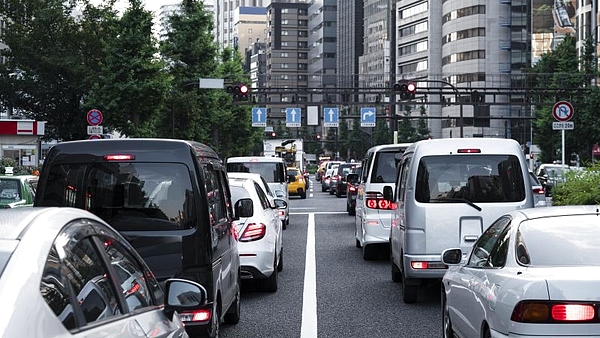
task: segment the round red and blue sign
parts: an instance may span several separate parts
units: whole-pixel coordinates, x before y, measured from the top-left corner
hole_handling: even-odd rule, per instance
[[[103,119],[103,116],[101,111],[97,109],[93,109],[87,112],[87,122],[92,126],[97,126],[101,124]]]

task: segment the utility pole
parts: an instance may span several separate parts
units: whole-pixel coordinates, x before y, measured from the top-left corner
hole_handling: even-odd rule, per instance
[[[388,21],[390,57],[390,78],[388,87],[390,100],[389,101],[390,106],[389,108],[392,124],[392,130],[395,144],[396,140],[397,130],[396,99],[396,94],[394,90],[394,84],[396,81],[396,33],[397,29],[396,24],[396,0],[389,0],[389,21]]]

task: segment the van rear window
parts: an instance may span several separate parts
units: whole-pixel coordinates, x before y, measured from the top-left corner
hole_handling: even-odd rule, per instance
[[[236,172],[257,173],[264,177],[267,182],[276,183],[281,183],[286,182],[286,172],[284,169],[283,163],[279,162],[227,162],[227,172]]]
[[[371,175],[371,183],[395,183],[396,181],[397,160],[395,158],[396,152],[385,152],[379,151],[376,155],[374,159],[373,168]]]
[[[454,199],[464,199],[474,202],[517,202],[526,199],[525,184],[523,178],[523,174],[518,157],[511,155],[474,155],[433,156],[427,156],[420,159],[418,170],[415,191],[416,201],[424,203],[450,202]]]
[[[97,215],[120,231],[133,230],[167,230],[188,229],[193,227],[194,203],[193,191],[188,169],[184,164],[172,163],[153,163],[114,162],[110,163],[84,164],[70,164],[56,165],[50,168],[47,184],[39,206],[62,206],[75,207],[87,210]]]

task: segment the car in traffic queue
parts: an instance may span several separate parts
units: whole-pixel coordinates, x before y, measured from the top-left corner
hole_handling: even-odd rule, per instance
[[[339,164],[335,163],[331,168],[327,169],[324,175],[321,180],[321,190],[322,192],[326,192],[330,190],[333,173]]]
[[[234,217],[225,166],[216,152],[207,145],[191,140],[149,138],[120,138],[61,142],[53,145],[44,161],[38,184],[34,206],[77,207],[98,215],[126,238],[137,250],[154,273],[160,284],[171,278],[188,279],[201,284],[207,290],[207,302],[196,310],[200,313],[210,313],[206,316],[180,315],[190,336],[218,337],[221,323],[236,324],[240,317],[241,282],[237,242],[234,237]]]
[[[237,172],[228,172],[227,174],[228,178],[249,178],[254,180],[266,193],[271,205],[277,207],[277,212],[280,219],[282,223],[282,227],[285,231],[289,222],[289,207],[287,194],[280,190],[271,190],[270,186],[267,182],[263,176],[257,173]]]
[[[334,174],[335,178],[335,184],[332,184],[332,188],[330,190],[330,194],[332,189],[334,194],[339,198],[346,196],[347,192],[347,175],[352,172],[355,171],[356,167],[360,166],[360,163],[343,163],[338,166],[337,170]]]
[[[51,207],[45,208],[32,207],[0,210],[0,271],[0,296],[7,311],[5,316],[0,316],[0,336],[37,338],[60,337],[144,337],[154,333],[166,337],[188,337],[183,324],[176,312],[183,314],[204,304],[207,298],[205,287],[195,282],[182,279],[167,279],[163,290],[151,271],[129,242],[107,223],[92,213],[76,208]],[[197,316],[209,316],[209,312],[196,312]]]
[[[356,201],[359,188],[362,167],[358,166],[353,172],[349,173],[346,177],[347,184],[346,191],[346,210],[350,216],[354,216],[356,212]]]
[[[254,280],[263,291],[274,292],[278,290],[278,273],[283,270],[282,224],[275,210],[269,203],[266,193],[254,180],[247,178],[234,178],[230,177],[229,180],[236,217],[236,231],[238,238],[238,245],[242,280]]]
[[[287,167],[286,172],[287,172],[288,190],[288,196],[299,196],[303,199],[307,198],[306,197],[307,186],[307,182],[304,175],[299,168],[293,167]]]
[[[322,161],[319,165],[319,166],[316,172],[315,177],[316,181],[321,181],[324,174],[326,170],[327,162],[329,161]]]
[[[534,200],[534,207],[543,207],[547,206],[547,203],[545,190],[535,174],[531,171],[529,171],[530,183],[532,187],[533,194]]]
[[[449,248],[442,252],[441,261],[449,267],[443,277],[441,297],[444,338],[458,337],[465,338],[498,337],[600,337],[600,295],[597,291],[600,284],[600,235],[598,229],[599,205],[579,205],[575,206],[553,206],[515,210],[501,216],[491,223],[467,253],[458,248]]]
[[[0,175],[0,208],[5,208],[28,207],[33,206],[37,184],[40,176],[34,175]]]

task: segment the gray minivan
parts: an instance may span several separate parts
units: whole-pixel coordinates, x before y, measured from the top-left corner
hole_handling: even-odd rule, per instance
[[[34,206],[60,206],[80,208],[94,213],[115,228],[132,244],[161,282],[173,277],[195,281],[207,288],[207,304],[191,312],[181,312],[180,316],[190,336],[218,336],[220,322],[238,323],[240,315],[240,263],[233,222],[234,216],[225,166],[214,150],[204,144],[192,141],[161,139],[101,139],[58,143],[51,148],[41,170]]]
[[[402,282],[403,299],[405,303],[416,303],[419,286],[423,280],[441,280],[447,268],[441,261],[441,252],[448,248],[461,248],[466,254],[485,228],[502,214],[512,210],[533,207],[534,203],[527,165],[522,149],[514,139],[452,138],[448,139],[424,140],[411,144],[401,156],[395,185],[384,186],[384,199],[394,203],[389,242],[390,246],[393,282]]]

